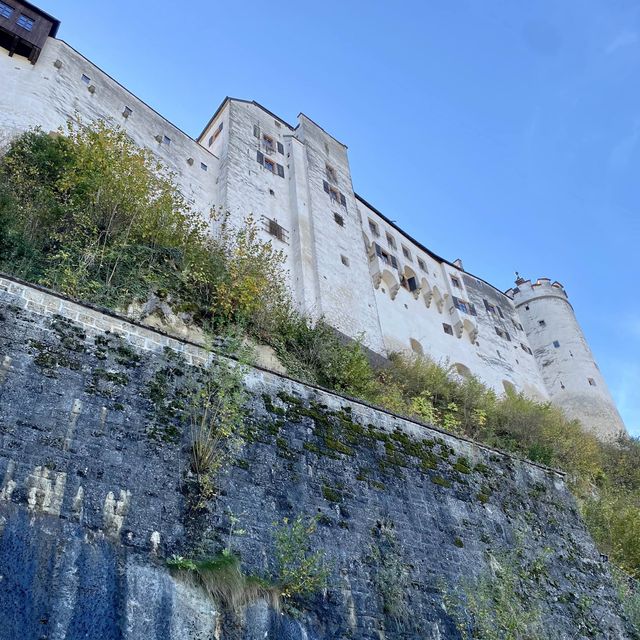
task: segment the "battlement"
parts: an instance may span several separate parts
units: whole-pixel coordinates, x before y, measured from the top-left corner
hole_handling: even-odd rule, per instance
[[[564,287],[560,282],[556,281],[552,282],[550,278],[539,278],[534,282],[528,279],[518,278],[516,281],[516,286],[507,290],[505,294],[514,301],[517,306],[522,304],[535,298],[552,296],[562,298],[568,301],[568,296]]]

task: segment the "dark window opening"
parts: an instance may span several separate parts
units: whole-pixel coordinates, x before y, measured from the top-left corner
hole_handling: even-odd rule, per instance
[[[453,335],[453,329],[451,325],[446,323],[443,323],[443,331],[447,334],[449,335]]]
[[[171,143],[171,139],[167,136],[165,135],[164,134],[162,143],[166,145],[170,145]]]
[[[403,245],[402,248],[402,252],[405,257],[406,258],[410,261],[412,261],[411,253],[410,252],[408,248]]]
[[[522,343],[520,343],[522,350],[531,355],[533,355],[532,351],[529,347]]]
[[[386,251],[378,244],[374,242],[375,251],[377,256],[381,259],[387,264],[397,269],[398,265],[397,259],[391,254]]]
[[[420,258],[418,258],[417,261],[420,268],[420,269],[426,273],[427,272],[427,268],[425,262]]]
[[[375,237],[379,236],[379,232],[377,224],[371,220],[368,221],[369,225],[369,228],[371,232]]]
[[[336,213],[334,213],[334,219],[337,224],[342,227],[344,226],[344,217]]]
[[[337,173],[334,167],[330,166],[331,165],[326,164],[326,173],[327,179],[331,182],[335,184],[337,184]]]
[[[277,144],[277,150],[279,154],[284,155],[284,147],[282,143],[278,141]]]
[[[544,320],[539,320],[538,322],[539,326],[543,327],[546,326],[546,321]]]
[[[592,378],[588,378],[588,382],[590,386],[596,386],[596,383],[594,379]]]
[[[88,85],[89,85],[91,81],[90,77],[85,74],[82,74],[81,78],[82,82]]]
[[[387,232],[386,237],[387,243],[390,248],[395,249],[396,249],[396,243],[394,238],[388,233]]]
[[[418,285],[415,277],[411,277],[407,278],[402,275],[401,282],[401,286],[408,290],[408,291],[413,292],[418,289]]]
[[[200,164],[200,168],[204,171],[206,171],[208,170],[208,166],[205,163],[201,162]]]
[[[555,348],[559,348],[560,346],[560,342],[556,340],[557,341],[553,341],[553,345]]]
[[[132,114],[132,109],[127,106],[125,106],[123,111],[122,114],[123,117],[126,118],[130,117]]]
[[[274,139],[266,134],[263,134],[263,141],[265,153],[269,154],[271,155],[275,153],[275,148]]]
[[[451,276],[451,280],[452,284],[454,287],[459,289],[461,288],[461,284],[458,278]]]
[[[343,265],[348,267],[349,265],[349,260],[346,256],[342,255],[341,256],[341,261]]]

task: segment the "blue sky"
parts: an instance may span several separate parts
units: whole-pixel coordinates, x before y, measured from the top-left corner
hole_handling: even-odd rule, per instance
[[[215,3],[199,0],[188,3],[113,0],[108,3],[42,0],[40,5],[63,21],[59,35],[180,127],[196,136],[225,95],[256,100],[291,123],[302,110],[348,146],[355,190],[435,252],[452,260],[461,256],[467,269],[506,290],[512,284],[515,269],[532,280],[543,275],[562,282],[629,429],[640,436],[640,301],[636,257],[640,237],[640,0],[541,0],[531,3],[508,0],[404,1],[257,2]]]

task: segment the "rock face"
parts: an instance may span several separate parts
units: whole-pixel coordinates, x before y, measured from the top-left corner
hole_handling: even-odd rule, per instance
[[[70,301],[6,281],[0,299],[0,638],[171,640],[287,638],[301,639],[461,638],[454,606],[477,577],[486,576],[504,586],[510,561],[520,577],[513,597],[536,609],[544,638],[635,638],[622,615],[608,572],[583,526],[562,475],[268,372],[250,369],[245,376],[250,395],[245,442],[237,460],[227,466],[217,480],[218,494],[195,509],[190,468],[189,430],[185,423],[186,383],[195,372],[182,355],[162,347],[162,335],[146,344],[140,336],[154,333],[90,309],[79,310]],[[318,517],[313,545],[324,552],[329,575],[327,590],[298,605],[301,612],[295,618],[258,600],[233,617],[194,583],[166,569],[167,556],[212,555],[229,546],[240,556],[245,573],[274,576],[274,523],[299,515]],[[104,330],[117,325],[123,337]]]

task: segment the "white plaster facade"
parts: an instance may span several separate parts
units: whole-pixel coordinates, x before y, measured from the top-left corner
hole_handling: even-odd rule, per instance
[[[393,351],[415,351],[451,364],[460,375],[473,374],[500,393],[511,388],[543,401],[549,399],[606,437],[625,429],[565,295],[531,295],[525,286],[510,290],[507,295],[477,277],[465,272],[460,262],[447,262],[419,244],[353,191],[347,148],[302,113],[295,128],[255,102],[226,98],[196,141],[184,133],[61,40],[49,38],[36,65],[0,49],[0,143],[33,126],[52,131],[77,118],[86,123],[100,118],[123,128],[136,143],[151,150],[170,171],[195,210],[206,214],[213,206],[228,211],[236,225],[252,214],[261,224],[263,236],[286,254],[292,296],[299,308],[315,317],[323,317],[346,337],[361,337],[369,349],[384,356]],[[540,281],[529,288],[538,292],[546,289]],[[545,319],[547,331],[539,331],[538,319]],[[559,339],[561,348],[548,347]]]

